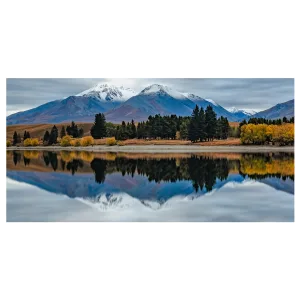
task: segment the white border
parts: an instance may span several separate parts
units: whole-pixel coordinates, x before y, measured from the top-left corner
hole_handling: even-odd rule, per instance
[[[241,79],[294,79],[294,97],[295,107],[294,111],[295,123],[295,131],[296,129],[296,77],[242,77],[244,76],[238,77],[166,77],[162,76],[156,77],[136,77],[123,76],[99,77],[78,77],[76,76],[66,77],[10,77],[6,76],[5,79],[5,87],[4,91],[5,103],[5,165],[5,184],[4,182],[5,190],[5,217],[4,215],[5,224],[46,224],[44,223],[53,224],[296,224],[296,151],[294,153],[294,175],[295,173],[294,182],[294,222],[7,222],[6,217],[6,177],[6,122],[6,107],[7,103],[6,94],[6,78],[13,79],[87,79],[116,79],[120,78],[125,79],[187,79]],[[296,130],[295,133],[295,139],[294,146],[296,150]]]

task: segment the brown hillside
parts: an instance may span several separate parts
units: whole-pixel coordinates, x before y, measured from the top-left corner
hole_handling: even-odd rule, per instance
[[[47,129],[50,132],[54,124],[27,124],[25,125],[10,125],[6,127],[7,136],[7,140],[8,139],[12,140],[13,135],[15,130],[18,134],[19,132],[22,138],[23,137],[24,131],[29,131],[31,137],[42,139]],[[92,123],[76,123],[80,129],[82,127],[84,131],[84,135],[90,135],[90,129],[92,125]],[[59,133],[63,125],[66,128],[69,124],[70,126],[70,122],[67,123],[65,123],[55,124],[59,131]]]

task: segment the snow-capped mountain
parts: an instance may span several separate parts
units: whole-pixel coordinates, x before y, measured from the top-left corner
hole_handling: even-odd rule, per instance
[[[237,109],[236,107],[232,107],[228,109],[226,109],[230,112],[235,114],[238,113],[243,113],[243,114],[251,116],[257,113],[258,112],[251,109]]]
[[[187,98],[184,94],[177,91],[167,86],[156,84],[154,84],[147,87],[140,92],[139,95],[149,95],[153,94],[160,95],[167,95],[175,99],[180,100],[186,100]]]
[[[133,90],[134,89],[124,87],[122,86],[118,87],[114,85],[105,84],[101,84],[99,83],[93,87],[78,94],[75,96],[94,97],[104,102],[107,101],[111,102],[115,101],[119,102],[123,102],[136,95],[138,93]]]
[[[230,107],[232,108],[227,109],[236,119],[236,121],[240,121],[249,119],[250,118],[257,113],[256,111],[249,109],[238,109],[234,107]]]
[[[93,122],[95,114],[100,113],[105,113],[107,121],[118,123],[122,121],[144,121],[151,115],[168,115],[175,114],[179,116],[190,116],[196,104],[204,109],[210,104],[216,113],[217,117],[224,116],[230,121],[241,121],[244,119],[248,119],[256,113],[251,110],[231,108],[227,110],[212,99],[205,99],[197,95],[189,93],[183,93],[167,86],[157,84],[153,84],[145,88],[139,93],[129,88],[107,84],[99,83],[93,87],[82,92],[76,95],[49,102],[32,109],[7,116],[7,125],[20,124],[33,124],[50,123],[54,124],[73,121],[80,122]],[[269,118],[277,118],[276,116],[284,116],[291,117],[294,113],[294,100],[289,102],[276,105],[274,108],[255,114],[255,116],[263,116]]]
[[[183,93],[183,95],[192,101],[200,107],[201,107],[205,110],[209,105],[212,106],[217,115],[217,117],[224,116],[222,117],[227,117],[229,121],[236,121],[236,117],[231,113],[229,112],[224,108],[213,100],[211,99],[205,99],[194,94],[188,93]]]
[[[110,111],[106,113],[107,120],[114,122],[129,121],[133,119],[136,121],[142,121],[147,119],[149,115],[153,115],[157,114],[164,115],[168,115],[175,114],[183,116],[190,116],[196,104],[181,93],[166,86],[161,85],[157,84],[154,84],[144,89],[137,95],[131,98],[127,101],[117,108]]]
[[[142,121],[147,119],[149,115],[153,115],[157,114],[164,115],[168,115],[175,114],[181,116],[190,116],[196,104],[204,109],[211,105],[219,118],[221,116],[227,117],[229,121],[238,121],[236,116],[231,113],[211,99],[205,99],[190,93],[181,93],[167,86],[157,84],[153,84],[145,88],[137,95],[133,97],[118,107],[106,113],[107,120],[114,122],[129,121],[133,119],[136,121]]]
[[[74,96],[70,96],[63,99],[52,101],[29,110],[13,114],[7,117],[7,125],[18,124],[25,124],[58,123],[74,121],[81,122],[93,122],[96,113],[104,113],[119,106],[125,101],[136,94],[136,92],[129,88],[122,87],[117,87],[113,85],[103,84],[97,84],[97,85]]]

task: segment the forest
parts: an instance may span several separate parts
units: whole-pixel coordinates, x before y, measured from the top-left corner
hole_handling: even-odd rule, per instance
[[[105,115],[101,113],[95,115],[95,120],[90,129],[90,135],[85,134],[83,128],[73,122],[67,126],[61,126],[60,132],[55,124],[50,131],[46,130],[42,139],[35,138],[31,138],[30,132],[25,130],[23,135],[15,131],[11,140],[7,140],[7,147],[12,145],[35,146],[42,145],[46,146],[57,145],[64,147],[72,146],[76,147],[81,146],[83,147],[95,144],[95,140],[106,138],[106,144],[110,146],[115,145],[122,145],[122,141],[131,139],[144,140],[179,140],[195,142],[203,142],[217,140],[225,140],[230,137],[235,138],[239,138],[242,144],[247,145],[259,145],[268,144],[284,146],[285,145],[294,145],[294,117],[289,119],[285,118],[274,120],[270,120],[263,118],[251,118],[247,121],[240,122],[239,126],[231,126],[226,118],[222,116],[218,118],[212,107],[208,106],[205,110],[197,105],[190,116],[184,117],[175,115],[163,116],[159,115],[149,116],[147,120],[137,123],[133,120],[127,123],[124,121],[120,124],[114,124],[110,122],[106,122]]]

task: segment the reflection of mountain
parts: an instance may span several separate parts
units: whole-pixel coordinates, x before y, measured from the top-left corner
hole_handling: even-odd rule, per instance
[[[25,152],[22,158],[22,152],[13,152],[9,159],[13,161],[7,171],[7,176],[12,179],[30,184],[53,193],[65,195],[71,198],[81,199],[104,210],[114,207],[122,207],[128,205],[127,200],[132,204],[138,201],[145,206],[157,209],[166,204],[169,200],[178,197],[190,200],[203,196],[222,188],[226,184],[243,182],[249,178],[290,194],[294,194],[294,154],[242,154],[237,158],[228,159],[224,157],[197,156],[193,155],[181,158],[159,158],[161,159],[115,157],[111,160],[86,155],[81,157],[89,160],[90,162],[79,159],[80,155],[74,157],[52,152],[45,152],[40,155],[31,155],[31,160]],[[45,165],[48,172],[39,172],[41,165]],[[86,170],[82,174],[80,170]]]

